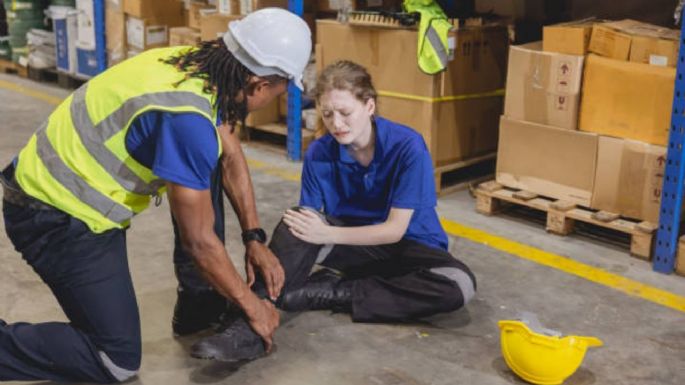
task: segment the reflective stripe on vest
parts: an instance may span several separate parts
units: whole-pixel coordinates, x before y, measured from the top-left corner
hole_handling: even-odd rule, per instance
[[[434,0],[404,0],[403,5],[407,12],[418,12],[421,16],[419,26],[419,30],[417,46],[417,57],[419,68],[424,72],[428,74],[435,74],[446,69],[449,58],[448,34],[453,27],[440,7]]]
[[[426,36],[427,40],[430,44],[442,69],[446,68],[449,59],[449,55],[447,50],[443,44],[440,37],[438,33],[431,23],[428,26],[425,37]]]
[[[137,117],[148,111],[162,111],[172,113],[191,113],[203,117],[215,126],[216,112],[213,108],[214,95],[205,91],[205,80],[188,77],[182,84],[177,84],[185,75],[172,66],[163,63],[163,59],[192,48],[188,47],[172,47],[147,51],[96,76],[61,103],[20,152],[15,176],[19,184],[26,193],[85,222],[93,232],[100,233],[115,228],[125,228],[132,217],[148,207],[151,195],[163,193],[164,182],[148,167],[139,163],[126,149],[126,133]],[[222,149],[218,131],[215,127],[219,159]]]
[[[133,118],[138,111],[148,105],[163,105],[169,107],[187,106],[191,105],[211,115],[212,108],[208,100],[190,92],[167,92],[146,94],[127,100],[120,108],[110,115],[96,126],[92,122],[88,114],[85,102],[88,82],[74,93],[70,108],[71,116],[74,127],[83,144],[89,152],[112,177],[128,191],[142,195],[154,195],[164,183],[160,181],[154,181],[149,184],[145,182],[119,160],[110,150],[105,147],[104,143],[122,129],[116,122],[128,121]]]
[[[155,195],[164,182],[158,179],[150,183],[146,183],[132,171],[103,144],[123,128],[115,122],[130,121],[140,109],[152,104],[173,107],[192,105],[211,115],[212,108],[208,100],[190,92],[175,92],[146,94],[128,100],[118,109],[95,127],[88,115],[85,99],[88,82],[74,92],[70,107],[72,123],[83,144],[100,165],[126,190],[141,195]],[[63,163],[46,135],[47,123],[37,133],[37,147],[38,155],[53,177],[75,196],[107,218],[117,223],[121,223],[133,217],[135,213],[94,189]]]
[[[46,133],[47,123],[42,126],[36,134],[37,138],[37,148],[38,156],[48,169],[51,175],[63,186],[89,206],[114,222],[121,223],[131,218],[134,213],[93,188],[69,168],[58,155],[48,138]]]

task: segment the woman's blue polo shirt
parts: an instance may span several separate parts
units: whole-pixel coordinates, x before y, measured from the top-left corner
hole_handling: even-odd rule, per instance
[[[435,209],[437,202],[431,158],[422,136],[412,129],[379,117],[375,117],[376,137],[374,157],[368,167],[364,167],[349,155],[346,146],[341,146],[329,133],[310,144],[305,156],[302,177],[300,205],[322,210],[325,214],[341,219],[347,226],[358,226],[382,223],[386,220],[392,207],[415,210],[404,237],[432,247],[447,249],[447,237],[440,223]]]

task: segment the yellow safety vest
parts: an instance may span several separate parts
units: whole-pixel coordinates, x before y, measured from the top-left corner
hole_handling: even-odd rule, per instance
[[[194,113],[207,118],[215,128],[221,155],[221,142],[215,125],[217,112],[213,107],[214,95],[203,92],[204,80],[190,78],[176,87],[173,85],[186,75],[172,66],[159,61],[191,47],[172,47],[147,51],[108,69],[85,84],[62,102],[30,139],[27,145],[21,150],[15,175],[18,183],[27,194],[85,222],[93,232],[100,233],[110,229],[127,227],[131,218],[148,207],[151,197],[164,193],[164,182],[149,169],[136,161],[126,149],[125,136],[131,124],[137,116],[149,110]]]
[[[403,5],[407,12],[419,12],[421,16],[419,26],[417,54],[418,62],[420,69],[424,72],[431,75],[439,72],[445,70],[450,56],[450,49],[448,41],[448,36],[449,32],[453,27],[440,7],[434,0],[404,0]]]

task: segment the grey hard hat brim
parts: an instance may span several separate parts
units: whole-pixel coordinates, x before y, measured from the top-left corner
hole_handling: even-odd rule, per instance
[[[293,77],[276,67],[264,66],[259,63],[243,49],[235,39],[229,29],[223,36],[223,40],[229,50],[240,63],[256,75],[260,76],[277,75],[290,80],[302,91],[304,91],[302,80],[302,76],[297,77]]]

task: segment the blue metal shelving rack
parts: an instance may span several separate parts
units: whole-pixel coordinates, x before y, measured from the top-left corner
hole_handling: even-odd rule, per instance
[[[301,154],[302,138],[301,129],[302,125],[301,118],[302,96],[301,91],[290,81],[288,89],[287,134],[287,153],[289,159],[298,161],[301,160]],[[290,11],[302,17],[304,9],[303,0],[288,0],[288,6]]]
[[[672,115],[662,193],[661,209],[653,263],[653,269],[658,272],[670,274],[674,269],[677,250],[681,216],[681,211],[685,181],[685,152],[683,148],[685,144],[685,26],[681,17],[681,37],[676,74]]]
[[[94,0],[95,33],[96,35],[96,53],[98,72],[102,72],[107,69],[105,26],[105,7],[104,0]]]

